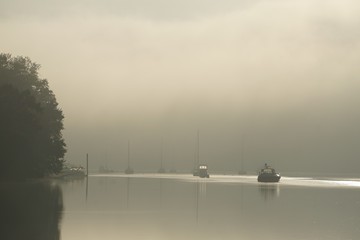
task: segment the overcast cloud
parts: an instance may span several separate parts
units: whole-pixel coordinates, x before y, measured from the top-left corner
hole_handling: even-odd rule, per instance
[[[240,165],[240,145],[244,146],[245,165],[249,171],[254,171],[266,162],[273,164],[281,171],[308,171],[353,172],[360,167],[359,131],[360,113],[359,85],[360,39],[360,3],[356,1],[287,1],[283,0],[265,1],[92,1],[0,1],[1,52],[27,56],[42,65],[40,72],[49,82],[66,117],[64,134],[68,147],[67,161],[83,164],[86,151],[92,156],[94,169],[102,163],[119,170],[126,168],[127,140],[131,141],[134,169],[158,169],[161,138],[164,138],[165,168],[192,169],[196,142],[196,130],[200,130],[200,145],[201,161],[208,163],[211,170],[237,170]]]

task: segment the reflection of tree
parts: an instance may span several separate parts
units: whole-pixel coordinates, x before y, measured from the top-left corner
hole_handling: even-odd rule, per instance
[[[62,196],[62,192],[59,186],[45,183],[14,183],[10,184],[1,184],[0,187],[1,194],[0,203],[0,239],[8,240],[21,240],[25,239],[30,240],[56,240],[60,239],[60,223],[63,209]]]
[[[264,184],[259,184],[259,190],[261,194],[264,198],[266,200],[267,200],[276,196],[279,196],[280,192],[280,189],[278,184],[266,183],[262,183]]]
[[[129,208],[129,204],[130,190],[130,179],[131,178],[127,177],[127,185],[126,192],[127,190],[126,195],[126,199],[127,197],[126,202],[127,209]]]

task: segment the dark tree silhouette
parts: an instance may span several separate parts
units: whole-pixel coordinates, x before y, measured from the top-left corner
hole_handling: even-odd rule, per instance
[[[0,172],[0,178],[16,178],[39,177],[53,173],[58,173],[62,168],[64,160],[63,158],[66,151],[64,142],[61,132],[63,129],[63,115],[61,109],[59,109],[55,96],[49,88],[47,80],[38,78],[38,73],[39,65],[32,62],[29,58],[23,57],[13,57],[8,54],[0,54],[0,159],[1,163]]]

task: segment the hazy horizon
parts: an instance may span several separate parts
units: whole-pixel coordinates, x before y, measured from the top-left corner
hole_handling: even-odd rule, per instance
[[[156,170],[160,165],[161,139],[164,140],[164,168],[189,169],[193,167],[196,144],[196,132],[200,130],[200,161],[207,163],[211,171],[239,170],[242,145],[244,150],[245,168],[254,172],[266,162],[275,165],[279,171],[323,171],[331,173],[357,173],[360,166],[360,127],[359,64],[360,60],[360,3],[356,1],[286,1],[282,0],[266,1],[200,1],[143,1],[40,1],[0,0],[1,52],[25,56],[42,65],[40,75],[47,79],[65,115],[64,136],[68,151],[66,158],[69,163],[85,164],[85,154],[89,153],[94,168],[104,165],[116,169],[125,169],[127,162],[127,141],[131,141],[131,158],[135,169]]]

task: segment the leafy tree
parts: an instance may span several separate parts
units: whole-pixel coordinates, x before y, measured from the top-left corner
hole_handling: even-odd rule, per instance
[[[1,118],[0,123],[0,159],[2,166],[0,172],[0,178],[20,176],[29,177],[38,177],[53,173],[58,173],[62,168],[64,160],[63,158],[66,151],[64,141],[62,135],[64,117],[61,108],[60,110],[54,94],[50,89],[47,80],[39,78],[38,73],[39,65],[32,62],[28,57],[13,57],[9,54],[0,54],[0,114]]]

